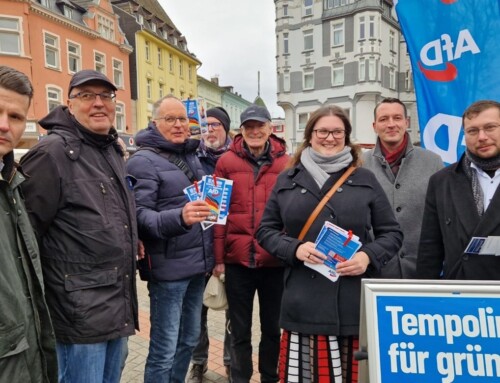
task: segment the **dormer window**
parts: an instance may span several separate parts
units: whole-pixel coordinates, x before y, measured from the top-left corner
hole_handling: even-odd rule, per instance
[[[145,24],[144,23],[144,19],[143,15],[139,14],[136,14],[136,21],[141,25]]]

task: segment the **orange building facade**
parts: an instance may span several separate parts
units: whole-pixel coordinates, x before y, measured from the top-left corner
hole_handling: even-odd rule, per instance
[[[66,1],[46,0],[0,0],[0,65],[11,66],[25,73],[32,81],[35,92],[32,104],[30,108],[28,125],[19,148],[30,148],[45,131],[36,122],[47,115],[50,110],[60,104],[66,104],[70,79],[75,72],[84,69],[96,69],[107,75],[117,86],[116,109],[117,113],[115,126],[120,133],[134,134],[137,130],[132,124],[132,115],[129,70],[129,56],[133,50],[120,30],[118,20],[108,0],[102,0],[97,4],[89,0]]]

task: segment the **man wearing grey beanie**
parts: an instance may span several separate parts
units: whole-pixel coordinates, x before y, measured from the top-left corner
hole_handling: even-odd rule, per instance
[[[219,157],[226,152],[231,142],[228,134],[231,122],[228,114],[224,108],[220,107],[215,107],[207,110],[208,133],[202,135],[201,143],[198,149],[198,157],[206,174],[213,174],[214,172],[216,163]],[[209,346],[209,341],[207,323],[208,308],[203,305],[201,316],[201,331],[199,341],[193,351],[192,360],[192,367],[189,374],[188,383],[202,383],[204,374],[207,370]],[[223,358],[223,362],[230,382],[230,346],[231,342],[229,328],[228,313],[226,309],[226,317],[224,343]],[[211,276],[207,275],[206,282]]]

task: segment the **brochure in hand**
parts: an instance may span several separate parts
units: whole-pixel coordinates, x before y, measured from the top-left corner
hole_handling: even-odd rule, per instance
[[[210,209],[210,213],[206,220],[201,223],[204,230],[205,230],[214,224],[226,224],[229,208],[233,182],[232,180],[205,175],[203,176],[201,181],[195,183],[184,189],[184,191],[189,201],[202,200],[206,201]]]
[[[358,251],[362,244],[359,240],[359,237],[348,231],[327,221],[326,221],[321,230],[315,242],[315,248],[327,256],[329,258],[322,264],[314,264],[306,262],[305,265],[315,270],[333,282],[334,282],[340,277],[336,271],[336,265],[341,262],[348,260]]]

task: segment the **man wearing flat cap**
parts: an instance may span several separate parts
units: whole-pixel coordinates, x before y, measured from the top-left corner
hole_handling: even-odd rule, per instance
[[[283,264],[259,246],[254,236],[259,226],[266,203],[271,193],[279,173],[283,171],[289,159],[286,153],[286,145],[283,140],[272,134],[271,117],[267,108],[253,104],[249,106],[241,115],[241,134],[236,135],[228,150],[217,162],[215,175],[234,180],[227,225],[214,225],[214,252],[216,263],[214,275],[225,273],[225,284],[229,309],[232,342],[231,353],[231,382],[236,383],[249,383],[253,373],[251,334],[252,316],[254,298],[256,291],[259,298],[261,338],[260,336],[258,366],[262,382],[278,382],[277,371],[280,341],[279,314],[283,284]]]
[[[137,233],[132,179],[126,177],[122,151],[114,128],[116,87],[104,74],[93,70],[83,70],[74,74],[70,82],[67,106],[58,106],[38,123],[49,133],[21,159],[21,165],[27,177],[23,187],[27,207],[40,249],[47,301],[55,330],[60,382],[120,382],[123,344],[138,326],[138,312],[135,279],[135,264],[137,249]]]

